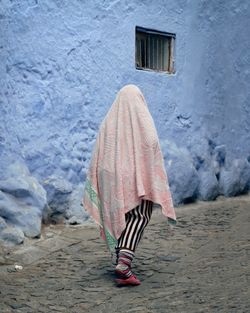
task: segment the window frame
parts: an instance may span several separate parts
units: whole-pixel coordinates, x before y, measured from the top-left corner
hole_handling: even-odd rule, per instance
[[[175,58],[175,56],[176,34],[167,32],[160,31],[153,29],[146,28],[138,26],[136,26],[135,29],[135,67],[137,70],[141,70],[154,72],[159,73],[174,74],[176,73]],[[164,70],[157,68],[139,66],[138,64],[137,51],[138,48],[137,43],[137,39],[139,34],[146,37],[152,35],[152,38],[159,38],[165,37],[169,40],[167,41],[169,46],[168,51],[169,55],[168,60],[168,69]],[[146,57],[146,52],[145,55]],[[158,59],[157,62],[158,64]]]

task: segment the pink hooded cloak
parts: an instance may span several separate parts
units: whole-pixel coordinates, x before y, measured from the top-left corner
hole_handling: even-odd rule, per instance
[[[155,206],[160,206],[163,214],[167,217],[169,222],[175,224],[176,218],[166,172],[164,166],[164,162],[155,125],[144,98],[139,88],[134,85],[127,85],[121,89],[110,109],[100,126],[95,145],[85,185],[83,200],[83,205],[96,222],[101,228],[101,233],[111,252],[114,251],[117,241],[126,225],[125,220],[125,213],[131,210],[140,204],[142,199],[152,200]]]

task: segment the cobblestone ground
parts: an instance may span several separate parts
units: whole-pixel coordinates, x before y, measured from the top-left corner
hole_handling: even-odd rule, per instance
[[[249,261],[250,236],[250,195],[233,198],[221,198],[214,202],[199,202],[177,208],[178,226],[172,228],[166,224],[166,220],[159,212],[155,212],[136,253],[134,264],[134,272],[143,281],[141,286],[119,288],[115,286],[113,272],[109,255],[94,225],[80,226],[68,226],[56,225],[44,228],[42,238],[29,241],[24,247],[8,251],[2,248],[2,255],[0,261],[0,312],[30,313],[41,312],[138,312],[142,313],[157,312],[182,312],[187,313],[205,312],[246,313],[250,311],[249,275],[250,271]],[[13,270],[15,264],[22,264],[24,269],[17,271]]]

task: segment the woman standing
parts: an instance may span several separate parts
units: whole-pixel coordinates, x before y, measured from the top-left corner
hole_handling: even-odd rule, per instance
[[[155,126],[145,100],[139,88],[134,85],[127,85],[120,90],[108,113],[101,124],[95,145],[85,185],[83,205],[100,227],[102,237],[106,242],[112,256],[116,251],[117,259],[115,270],[117,277],[116,281],[118,285],[139,285],[141,281],[131,272],[131,264],[136,249],[144,230],[150,219],[153,207],[160,206],[163,214],[167,217],[169,222],[175,224],[176,218],[161,150]]]

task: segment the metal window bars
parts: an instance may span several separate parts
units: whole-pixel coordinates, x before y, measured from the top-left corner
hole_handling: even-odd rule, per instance
[[[140,27],[136,27],[136,68],[141,69],[152,70],[161,72],[174,73],[174,54],[175,38],[175,34],[161,32],[153,30],[145,29]]]

